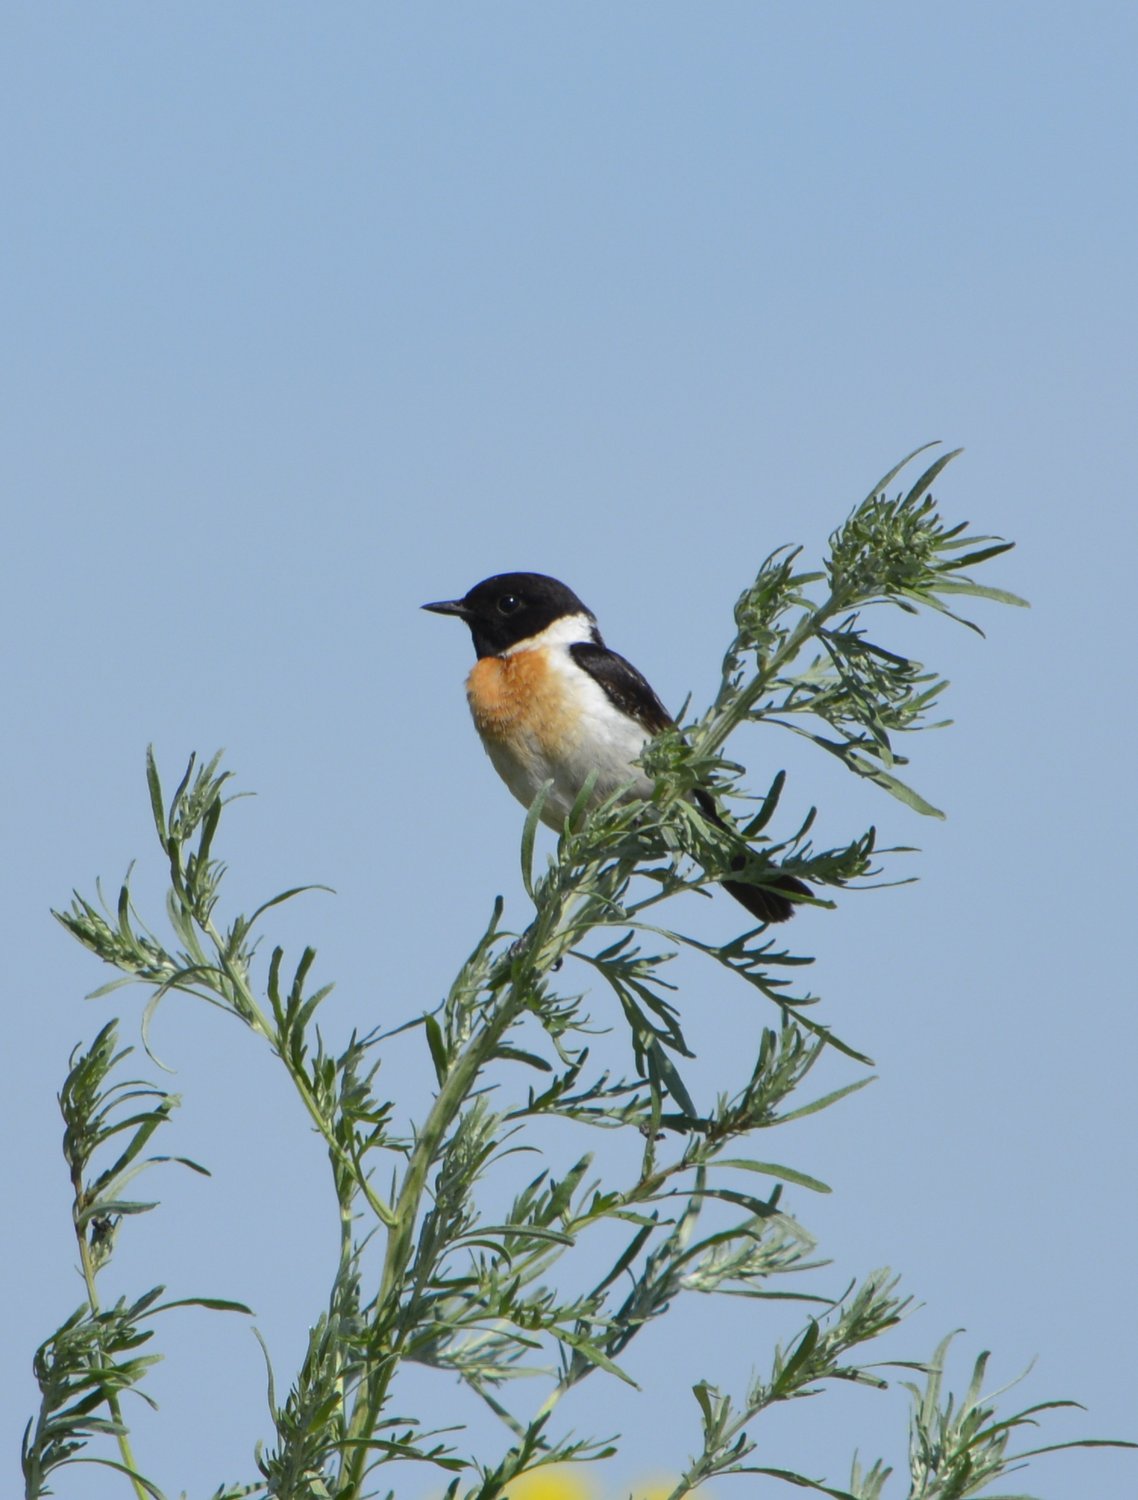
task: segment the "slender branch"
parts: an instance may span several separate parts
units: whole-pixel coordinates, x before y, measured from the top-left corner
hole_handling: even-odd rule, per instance
[[[152,1500],[146,1489],[141,1483],[128,1429],[123,1416],[120,1397],[115,1389],[108,1388],[104,1398],[116,1429],[115,1439],[137,1500]],[[87,1235],[82,1225],[77,1221],[74,1225],[88,1305],[93,1318],[97,1318],[101,1310],[96,1283],[96,1271]],[[72,1177],[76,1208],[81,1203],[84,1191],[81,1171],[73,1166]]]

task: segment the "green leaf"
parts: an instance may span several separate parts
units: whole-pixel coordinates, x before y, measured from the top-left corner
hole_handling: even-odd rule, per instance
[[[228,1299],[203,1297],[190,1297],[168,1301],[152,1308],[154,1314],[172,1309],[186,1307],[199,1307],[211,1310],[235,1312],[254,1317],[253,1310],[244,1303]]]
[[[540,821],[543,806],[554,784],[550,778],[539,788],[527,812],[524,824],[520,850],[521,873],[524,887],[531,900],[535,900],[535,885],[533,877],[533,859],[537,828]]]
[[[153,744],[147,746],[146,755],[146,774],[152,814],[159,838],[164,844],[167,836],[166,816],[160,780],[155,758]]]
[[[212,1177],[211,1171],[207,1168],[189,1158],[181,1156],[174,1156],[156,1155],[147,1159],[148,1163],[169,1163],[183,1165],[197,1174],[207,1177]]]
[[[579,827],[587,812],[593,798],[599,774],[594,768],[587,775],[576,796],[565,821],[566,828],[574,831]]]
[[[767,1219],[780,1212],[773,1201],[764,1200],[731,1188],[714,1186],[704,1189],[704,1196],[733,1204],[744,1208],[756,1218]],[[781,1189],[775,1188],[771,1193],[778,1194]]]
[[[640,1389],[639,1384],[592,1342],[577,1334],[558,1328],[553,1331],[558,1339],[582,1355],[586,1360],[618,1378],[636,1389]]]
[[[170,823],[172,827],[175,812],[181,812],[184,797],[190,785],[197,759],[196,752],[192,752],[190,756],[184,773],[169,803]]]
[[[937,571],[960,570],[971,566],[975,566],[1014,549],[1015,543],[997,540],[992,545],[976,549],[959,558],[954,558],[937,565]],[[968,543],[961,541],[947,544],[941,551],[950,551]]]
[[[63,1459],[57,1467],[90,1463],[115,1470],[127,1476],[137,1485],[141,1486],[153,1500],[166,1500],[164,1493],[152,1482],[135,1469],[113,1459],[84,1455],[80,1457],[71,1457]]]
[[[1048,1453],[1078,1448],[1094,1448],[1101,1447],[1118,1448],[1134,1450],[1138,1448],[1138,1442],[1126,1440],[1098,1439],[1079,1439],[1047,1445],[1019,1452],[1013,1456],[1015,1461]],[[1056,1402],[1044,1404],[1048,1406],[1077,1405],[1077,1403]]]
[[[808,1363],[817,1347],[820,1335],[820,1325],[816,1320],[812,1320],[793,1351],[784,1364],[778,1376],[777,1385],[780,1390],[789,1390],[796,1384],[799,1374]]]
[[[896,798],[923,815],[944,820],[944,812],[928,802],[904,782],[854,752],[850,752],[844,758],[858,773],[883,788]]]
[[[729,1158],[716,1158],[714,1162],[716,1166],[740,1169],[772,1176],[792,1184],[798,1185],[820,1193],[828,1194],[832,1190],[827,1184],[804,1173],[784,1166],[749,1159]]]
[[[913,485],[901,504],[906,507],[913,505],[932,485],[947,465],[960,455],[963,449],[957,448],[942,455],[927,468]]]
[[[545,1059],[537,1055],[524,1050],[506,1046],[500,1046],[494,1054],[496,1059],[523,1063],[540,1071],[549,1072],[553,1071],[552,1065]]]
[[[287,902],[302,894],[318,891],[335,895],[333,888],[323,884],[311,883],[290,888],[267,900],[256,908],[248,919],[248,927],[252,927],[263,914],[274,907]]]
[[[94,1218],[108,1218],[114,1216],[125,1216],[140,1215],[153,1210],[158,1206],[158,1202],[151,1202],[117,1199],[99,1199],[84,1210],[75,1212],[76,1227],[83,1228]]]
[[[530,1222],[494,1225],[479,1224],[475,1232],[480,1236],[492,1236],[501,1235],[510,1237],[529,1238],[570,1246],[576,1242],[574,1236],[545,1226]],[[466,1242],[469,1236],[460,1234],[453,1243]]]
[[[825,1109],[845,1097],[877,1081],[877,1076],[873,1075],[855,1081],[793,1110],[779,1115],[779,1123],[785,1123]],[[860,1061],[869,1062],[864,1058],[859,1058]]]
[[[710,1430],[714,1422],[714,1416],[707,1381],[701,1381],[692,1386],[692,1391],[700,1407],[704,1422],[705,1430]]]
[[[832,1497],[832,1500],[858,1500],[848,1491],[832,1487],[820,1481],[813,1480],[795,1472],[779,1468],[754,1466],[738,1466],[726,1472],[739,1473],[751,1473],[778,1478],[794,1486],[805,1488]]]
[[[939,440],[934,440],[918,447],[910,453],[886,473],[871,490],[863,503],[870,503],[879,495],[883,493],[893,481],[912,460],[920,454],[939,444]]]
[[[445,1081],[450,1065],[446,1045],[438,1022],[433,1015],[424,1015],[422,1020],[438,1083],[442,1085]]]
[[[653,1215],[643,1223],[607,1274],[596,1285],[593,1290],[593,1297],[597,1296],[615,1282],[631,1265],[658,1224],[657,1216]]]
[[[786,782],[786,771],[780,770],[774,778],[759,810],[743,829],[743,837],[748,841],[752,840],[766,827],[778,806]]]
[[[695,1105],[670,1057],[654,1036],[646,1050],[650,1073],[661,1084],[680,1107],[684,1114],[693,1119],[698,1118],[698,1112]]]
[[[962,579],[938,579],[935,586],[938,593],[963,595],[984,598],[1000,603],[1017,607],[1030,608],[1030,601],[1009,591],[988,586],[972,583]]]

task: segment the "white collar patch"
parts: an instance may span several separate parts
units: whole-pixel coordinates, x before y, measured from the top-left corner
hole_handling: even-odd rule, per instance
[[[518,642],[501,654],[506,657],[525,651],[539,649],[562,648],[568,649],[572,645],[593,642],[596,627],[594,620],[584,612],[560,617],[537,634]]]

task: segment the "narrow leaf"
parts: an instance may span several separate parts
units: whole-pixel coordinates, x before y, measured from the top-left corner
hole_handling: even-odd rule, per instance
[[[650,1068],[685,1114],[691,1118],[698,1118],[698,1111],[675,1066],[666,1052],[657,1039],[653,1038],[647,1050],[647,1054]]]
[[[841,1099],[876,1081],[877,1074],[856,1081],[831,1092],[803,1106],[779,1116],[779,1123],[784,1123],[827,1108]]]
[[[544,1072],[553,1072],[552,1066],[546,1059],[527,1051],[506,1046],[498,1047],[494,1055],[496,1059],[523,1063]]]
[[[527,813],[523,828],[520,850],[521,871],[524,887],[531,900],[534,899],[533,858],[537,827],[545,801],[553,785],[552,780],[546,780],[539,789]]]
[[[939,440],[934,440],[915,449],[898,463],[879,480],[866,497],[864,503],[869,503],[876,497],[884,492],[901,471],[917,456],[933,447],[938,446]]]
[[[441,1028],[433,1015],[424,1015],[423,1024],[436,1074],[437,1080],[441,1087],[449,1070],[449,1059]]]
[[[1009,591],[970,582],[960,579],[939,579],[935,585],[937,593],[967,595],[984,598],[1015,607],[1030,608],[1030,601]]]
[[[821,1482],[810,1479],[795,1472],[773,1467],[741,1466],[727,1471],[739,1473],[752,1473],[778,1478],[792,1485],[802,1488],[806,1488],[831,1497],[835,1500],[858,1500],[848,1491],[831,1487]]]
[[[164,844],[167,836],[167,831],[163,798],[159,775],[155,758],[153,744],[147,746],[146,757],[146,774],[152,813],[159,838]]]
[[[263,903],[256,908],[247,921],[250,928],[266,912],[272,908],[288,901],[301,894],[314,891],[319,891],[335,895],[333,888],[322,884],[314,883],[294,887],[284,891]]]
[[[913,485],[902,503],[906,506],[913,504],[930,488],[944,468],[963,451],[960,447],[942,455],[927,468]]]
[[[792,1184],[798,1185],[820,1193],[830,1193],[831,1189],[827,1184],[804,1173],[784,1166],[747,1159],[729,1158],[716,1158],[714,1165],[722,1167],[731,1167],[772,1176]]]
[[[692,1386],[692,1390],[703,1415],[705,1430],[709,1430],[712,1426],[714,1420],[708,1386],[706,1381],[701,1381]]]
[[[185,1307],[199,1307],[211,1310],[236,1312],[253,1317],[253,1310],[243,1303],[223,1298],[197,1297],[188,1297],[163,1303],[151,1309],[154,1314],[168,1310]]]
[[[637,1382],[624,1371],[595,1345],[580,1337],[562,1330],[554,1330],[555,1336],[579,1353],[587,1360],[636,1389],[640,1389]]]
[[[109,1458],[85,1455],[81,1457],[71,1457],[61,1460],[57,1467],[90,1463],[116,1470],[127,1476],[155,1500],[166,1500],[164,1493],[152,1482],[136,1470],[120,1462]]]

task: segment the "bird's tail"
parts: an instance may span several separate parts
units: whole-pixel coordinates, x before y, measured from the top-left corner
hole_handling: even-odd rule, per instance
[[[771,887],[760,886],[734,881],[722,881],[722,887],[750,913],[760,921],[770,923],[781,923],[794,915],[796,903],[782,892],[792,892],[797,895],[808,896],[813,895],[807,885],[793,876],[779,875]],[[740,857],[739,864],[744,863]]]
[[[793,916],[796,904],[791,895],[810,897],[813,893],[805,883],[793,876],[779,873],[768,887],[727,879],[721,882],[723,888],[753,916],[764,923],[781,923]],[[694,794],[701,811],[720,828],[729,829],[729,825],[719,812],[710,793],[698,788]],[[732,859],[732,869],[742,870],[747,862],[746,857],[740,853]]]

